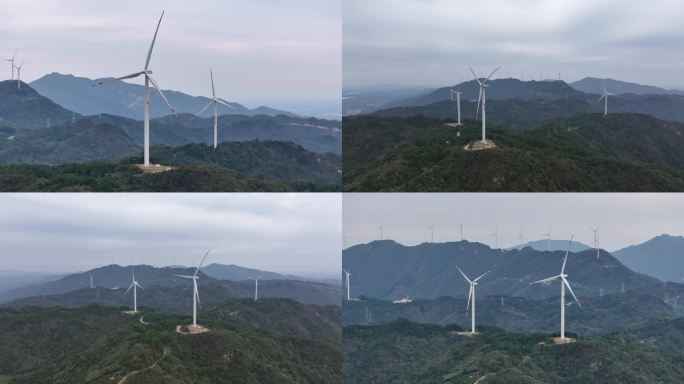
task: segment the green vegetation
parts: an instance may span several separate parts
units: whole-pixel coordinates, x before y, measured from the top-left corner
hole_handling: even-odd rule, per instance
[[[452,121],[416,116],[405,118],[383,118],[370,116],[345,118],[343,158],[344,165],[343,190],[348,191],[648,191],[684,191],[684,153],[679,150],[684,143],[684,124],[664,122],[649,116],[632,114],[601,116],[596,113],[555,121],[534,130],[519,132],[492,125],[488,130],[488,137],[496,142],[498,148],[484,151],[467,151],[463,148],[471,141],[479,139],[480,125],[473,121],[466,121],[463,127],[452,127],[445,124]]]
[[[578,339],[576,343],[561,345],[550,344],[551,335],[533,334],[516,334],[485,326],[476,337],[459,336],[453,332],[463,330],[456,326],[442,326],[418,324],[402,320],[390,324],[368,327],[359,326],[345,327],[343,331],[343,348],[344,354],[343,383],[437,383],[492,384],[496,383],[581,384],[601,383],[605,384],[670,383],[684,381],[684,367],[681,363],[683,356],[681,347],[677,350],[659,348],[653,345],[643,345],[642,329],[632,330],[633,338],[620,337],[593,339]]]
[[[30,383],[117,383],[126,376],[125,383],[338,383],[341,364],[339,310],[334,307],[305,306],[288,300],[272,300],[255,302],[247,300],[228,302],[203,316],[202,324],[210,328],[210,333],[183,336],[175,331],[176,325],[188,324],[189,318],[146,311],[143,325],[138,317],[124,314],[119,309],[95,306],[71,310],[55,308],[44,309],[0,310],[0,322],[5,330],[0,335],[0,374],[9,384]]]

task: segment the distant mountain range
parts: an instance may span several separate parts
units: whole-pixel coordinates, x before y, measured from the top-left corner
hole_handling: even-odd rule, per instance
[[[97,86],[91,86],[102,80],[109,80],[109,78],[99,79],[91,79],[56,73],[51,73],[31,82],[30,85],[39,93],[65,108],[84,115],[111,114],[141,120],[143,115],[143,85],[127,83],[122,81],[113,81]],[[178,113],[196,114],[212,100],[208,98],[192,96],[174,90],[163,90],[166,97]],[[263,106],[253,109],[249,109],[238,103],[228,102],[234,109],[220,106],[221,114],[236,114],[252,116],[257,115],[283,115],[296,116],[292,113]],[[156,91],[152,90],[150,94],[150,115],[154,118],[169,115],[171,112]],[[206,117],[213,116],[213,111],[206,110],[201,116]]]
[[[517,245],[508,249],[517,249],[519,250],[524,248],[529,247],[538,251],[564,251],[568,250],[568,244],[569,240],[552,240],[548,241],[544,239],[545,240],[541,240],[531,241],[527,242],[522,245]],[[579,252],[591,249],[591,247],[587,245],[577,241],[573,241],[570,248],[570,252]]]
[[[261,277],[262,280],[300,280],[305,281],[310,279],[289,275],[285,275],[277,273],[233,265],[228,265],[212,263],[200,269],[207,275],[220,280],[241,281],[249,280],[253,278]]]
[[[674,236],[663,234],[640,244],[627,247],[614,252],[613,255],[624,264],[631,269],[635,271],[653,276],[664,281],[668,281],[684,283],[684,237],[680,236]]]
[[[372,112],[386,107],[389,103],[422,94],[431,91],[429,87],[395,84],[390,84],[386,85],[382,85],[351,88],[343,89],[342,106],[343,115],[352,115]]]
[[[390,240],[384,240],[346,248],[343,253],[343,265],[351,270],[351,297],[364,296],[386,300],[392,300],[408,296],[414,299],[433,299],[441,296],[466,297],[469,288],[456,268],[456,264],[468,274],[475,277],[487,272],[487,276],[481,280],[478,291],[482,296],[493,295],[517,296],[535,299],[558,296],[557,286],[543,285],[529,285],[534,281],[559,274],[565,251],[543,252],[528,248],[521,250],[497,250],[480,243],[472,243],[467,241],[443,243],[426,243],[415,246],[405,246]],[[610,254],[602,250],[598,259],[593,249],[569,255],[566,271],[577,295],[591,297],[600,296],[602,289],[604,294],[621,292],[623,283],[626,290],[658,284],[658,279],[631,271]]]
[[[11,135],[16,130],[21,130],[40,129],[63,124],[72,121],[81,116],[73,112],[66,109],[49,99],[41,95],[25,83],[22,82],[21,89],[17,89],[17,81],[5,80],[7,81],[0,81],[0,127],[7,127],[13,130],[4,132]]]
[[[609,92],[616,94],[632,94],[641,95],[645,94],[660,95],[684,95],[684,91],[676,90],[672,89],[668,90],[663,88],[622,81],[609,78],[602,78],[586,77],[582,79],[571,83],[569,85],[578,90],[587,93],[598,94],[602,94],[604,88]]]
[[[78,307],[90,304],[114,306],[128,305],[131,299],[123,294],[131,283],[131,267],[111,265],[89,271],[67,275],[56,280],[29,285],[4,292],[0,296],[0,302],[5,302],[7,306],[17,307],[30,306],[51,306]],[[193,274],[194,268],[174,267],[157,268],[145,265],[133,266],[137,282],[146,288],[138,293],[140,305],[146,305],[156,309],[175,313],[190,308],[192,295],[184,293],[192,286],[186,280],[175,277],[176,274]],[[323,283],[295,280],[274,279],[260,281],[259,290],[261,297],[286,298],[319,305],[339,305],[341,294],[340,287]],[[200,285],[205,303],[214,303],[223,301],[226,297],[241,298],[252,298],[254,291],[254,284],[252,280],[235,281],[215,279],[200,272]],[[89,288],[91,275],[96,289]]]

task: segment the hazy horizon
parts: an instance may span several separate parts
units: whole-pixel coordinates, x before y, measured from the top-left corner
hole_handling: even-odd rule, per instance
[[[18,49],[17,62],[27,61],[22,71],[22,80],[29,82],[53,72],[91,78],[120,77],[141,70],[161,12],[165,12],[150,64],[161,87],[199,96],[211,95],[209,68],[213,67],[217,93],[221,98],[251,106],[266,105],[276,108],[306,110],[308,101],[339,100],[341,92],[341,3],[336,0],[297,0],[289,3],[209,0],[194,2],[153,0],[139,3],[123,3],[112,0],[97,1],[75,0],[67,3],[56,0],[8,0],[0,8],[2,43],[0,47],[0,57],[7,66],[0,65],[0,79],[10,78],[9,63],[4,62]],[[326,111],[332,115],[342,108]],[[143,84],[139,78],[129,83]],[[308,108],[321,108],[319,104]]]
[[[312,277],[338,277],[340,269],[341,198],[338,194],[290,193],[173,194],[51,194],[6,194],[0,201],[0,224],[7,229],[0,234],[3,250],[0,256],[0,270],[61,273],[87,270],[112,264],[127,265],[144,264],[158,266],[181,265],[190,266],[199,261],[208,248],[213,248],[205,264],[231,264],[274,272]]]
[[[430,227],[434,225],[434,239],[435,243],[460,240],[459,223],[464,223],[464,240],[494,246],[494,233],[498,225],[498,246],[503,249],[519,245],[518,237],[522,228],[524,242],[542,240],[551,225],[552,240],[568,240],[572,234],[576,240],[593,247],[593,232],[588,228],[600,225],[600,248],[611,251],[642,243],[664,233],[676,236],[684,235],[684,224],[679,213],[684,210],[684,195],[661,193],[562,193],[443,193],[439,194],[421,193],[357,193],[343,195],[343,233],[346,239],[346,247],[379,239],[380,233],[379,226],[383,224],[383,238],[396,241],[406,245],[415,245],[431,241]]]
[[[343,7],[343,88],[350,88],[368,85],[388,83],[428,86],[445,86],[472,79],[468,66],[485,76],[497,67],[502,65],[501,76],[523,79],[558,79],[559,71],[563,80],[569,82],[586,77],[608,78],[667,88],[684,88],[684,81],[680,80],[684,55],[680,48],[684,40],[684,8],[675,0],[656,0],[645,6],[642,2],[613,0],[603,1],[580,0],[571,2],[559,0],[525,0],[513,2],[502,0],[488,0],[472,3],[443,0],[379,0],[372,2],[345,0]]]

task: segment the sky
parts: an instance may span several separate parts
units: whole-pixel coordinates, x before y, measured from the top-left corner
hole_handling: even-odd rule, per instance
[[[684,211],[684,194],[626,193],[578,193],[498,193],[368,193],[343,194],[343,238],[346,247],[380,239],[379,225],[383,225],[383,239],[391,239],[406,245],[414,245],[431,241],[430,227],[434,225],[434,242],[460,241],[460,223],[464,224],[464,239],[494,245],[494,234],[498,224],[499,246],[504,248],[520,244],[517,238],[522,230],[525,241],[541,240],[551,225],[552,240],[568,240],[573,234],[575,240],[593,246],[593,232],[588,228],[600,225],[600,238],[601,248],[610,251],[641,243],[661,234],[684,236],[684,221],[681,216]]]
[[[339,277],[341,265],[341,198],[340,194],[310,193],[149,194],[51,194],[1,194],[0,199],[0,245],[0,270],[12,270],[50,272],[75,272],[110,264],[189,265],[199,261],[208,248],[212,249],[206,263],[232,264],[275,272],[295,274],[306,277]]]
[[[0,56],[10,58],[14,50],[19,50],[17,61],[28,61],[22,71],[22,80],[31,81],[49,73],[56,72],[91,78],[122,76],[142,70],[149,46],[162,10],[166,12],[160,28],[150,66],[162,88],[181,91],[191,95],[210,95],[209,67],[213,67],[217,91],[222,98],[252,107],[263,104],[278,108],[302,109],[315,108],[339,109],[341,90],[341,0],[290,0],[286,1],[244,0],[142,0],[3,0],[0,9]],[[10,77],[10,69],[8,65],[0,78]],[[130,82],[142,83],[140,79]]]
[[[572,81],[588,76],[606,77],[658,86],[684,88],[684,3],[680,0],[481,0],[477,1],[449,0],[345,0],[343,10],[343,78],[345,88],[382,84],[404,84],[434,86],[446,86],[473,79],[467,67],[471,64],[478,73],[488,74],[498,66],[504,66],[498,75],[526,80],[540,77],[557,79],[559,71],[563,80]]]

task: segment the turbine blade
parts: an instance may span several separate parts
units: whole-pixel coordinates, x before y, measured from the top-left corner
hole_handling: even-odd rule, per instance
[[[197,302],[200,308],[201,308],[201,304],[199,294],[198,289],[196,289],[195,292],[197,300]]]
[[[205,111],[208,108],[214,103],[214,100],[212,100],[203,108],[196,114],[190,119],[193,120],[201,115],[201,113]]]
[[[569,252],[570,248],[571,250],[571,246],[574,236],[574,234],[573,234],[568,244],[568,248],[567,248],[563,263],[561,272],[561,276],[564,272]]]
[[[109,79],[97,82],[98,83],[92,84],[90,86],[94,86],[103,84],[115,81],[127,79],[132,78],[134,78],[141,75],[145,73],[143,70],[139,72],[128,75],[116,78]]]
[[[497,67],[486,79],[483,83],[485,83],[502,67]]]
[[[540,283],[548,282],[553,281],[562,276],[559,275],[558,275],[544,279],[536,281],[530,284],[530,285]]]
[[[126,295],[134,285],[135,284],[131,284],[127,290],[126,291],[124,295]]]
[[[472,282],[464,273],[456,264],[456,267],[461,274],[468,282],[468,283],[472,284]]]
[[[475,79],[478,83],[480,85],[482,85],[482,83],[472,68],[472,67],[469,66],[469,68]]]
[[[479,114],[479,110],[482,97],[482,87],[480,87],[479,95],[478,100],[476,112],[476,121],[478,118]]]
[[[605,94],[603,95],[596,101],[594,102],[596,103],[600,102],[605,96]]]
[[[479,280],[487,274],[490,272],[488,271],[486,272],[485,273],[481,275],[472,282],[477,282]]]
[[[145,64],[145,70],[149,69],[148,68],[154,46],[157,36],[160,25],[165,12],[163,11],[158,22],[158,24],[156,28],[152,42],[149,49]]]
[[[140,288],[143,289],[144,289],[139,283],[135,282],[135,285]]]
[[[229,104],[221,99],[215,99],[215,101],[221,104],[234,110],[238,109],[237,108]]]
[[[210,73],[212,88],[212,93],[213,99],[216,99],[214,83],[213,76],[213,72],[211,68],[210,69]]]
[[[562,276],[562,280],[568,289],[579,306],[582,307],[580,303],[574,293],[568,281],[563,277]]]
[[[472,297],[473,289],[473,287],[471,283],[468,297],[468,301],[467,306],[466,313],[468,313],[469,309],[470,302]]]
[[[197,268],[196,266],[195,274],[194,272],[193,277],[197,275],[198,272],[208,255],[211,250],[212,249],[208,249],[203,258],[201,262]]]
[[[154,87],[158,92],[164,101],[170,109],[175,116],[176,113],[174,107],[172,107],[168,100],[166,98],[161,89],[156,81],[150,74],[146,75],[150,80],[152,83]]]

